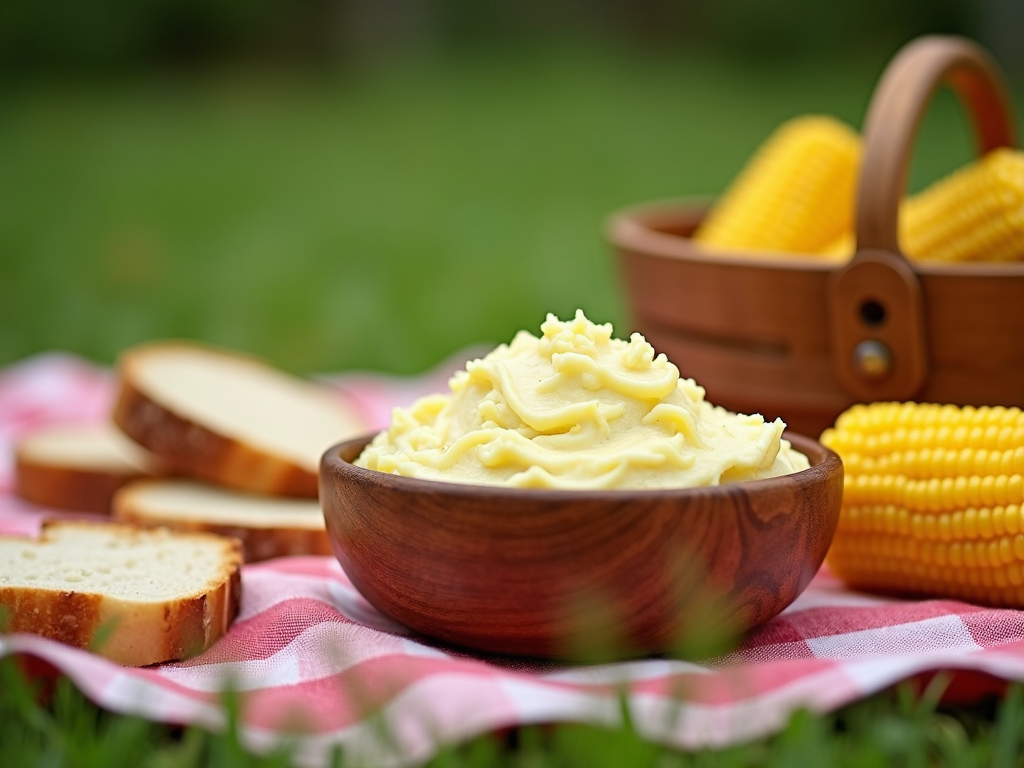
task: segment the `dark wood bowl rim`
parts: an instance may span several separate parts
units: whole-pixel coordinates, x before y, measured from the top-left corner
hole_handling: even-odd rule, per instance
[[[351,478],[358,485],[383,487],[410,494],[441,494],[459,498],[489,499],[519,497],[525,502],[544,503],[564,502],[570,498],[575,501],[619,502],[628,497],[650,500],[681,499],[728,495],[738,488],[748,489],[747,493],[757,493],[758,489],[768,491],[779,484],[781,478],[806,486],[824,482],[842,466],[839,455],[813,438],[786,431],[783,436],[798,450],[806,455],[811,464],[808,469],[779,477],[699,487],[643,489],[632,488],[601,490],[517,488],[506,486],[439,481],[390,474],[357,466],[342,457],[347,454],[355,458],[377,433],[366,435],[339,443],[326,450],[321,459],[321,479],[334,475]]]

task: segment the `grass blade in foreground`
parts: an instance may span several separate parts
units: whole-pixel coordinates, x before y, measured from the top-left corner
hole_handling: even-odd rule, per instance
[[[971,709],[947,709],[938,704],[948,678],[941,675],[920,695],[909,683],[857,703],[826,717],[799,710],[778,736],[738,746],[687,753],[644,740],[630,724],[617,729],[571,724],[526,727],[503,734],[488,734],[467,743],[442,749],[428,764],[432,768],[477,768],[482,766],[596,768],[603,766],[712,767],[857,766],[926,766],[1016,768],[1024,765],[1024,688],[1012,684],[1002,702],[989,701]],[[219,735],[196,727],[180,729],[113,714],[95,707],[64,677],[49,688],[29,681],[13,657],[0,659],[0,744],[4,745],[5,765],[60,765],[84,768],[126,765],[160,768],[176,766],[263,767],[292,765],[287,744],[266,755],[256,755],[243,745],[239,727],[240,697],[230,691],[224,697],[228,725]],[[331,768],[349,765],[339,751],[332,757]]]

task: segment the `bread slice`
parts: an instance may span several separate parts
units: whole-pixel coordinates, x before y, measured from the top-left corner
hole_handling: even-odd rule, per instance
[[[36,634],[82,648],[89,648],[121,664],[139,666],[182,659],[202,652],[226,632],[238,611],[241,589],[242,544],[234,539],[211,534],[175,532],[167,529],[149,529],[111,522],[51,521],[44,523],[39,538],[0,536],[0,612],[6,614],[6,631]]]
[[[120,388],[112,416],[127,435],[183,473],[242,490],[273,494],[317,498],[318,460],[329,446],[367,431],[363,420],[327,387],[284,373],[256,359],[189,342],[154,342],[127,350],[118,361]]]
[[[319,503],[313,500],[248,494],[193,481],[169,480],[140,480],[123,487],[114,498],[113,515],[117,520],[149,525],[162,525],[179,530],[204,531],[234,536],[243,542],[246,562],[250,562],[288,555],[330,555],[332,551]]]
[[[103,514],[109,514],[114,492],[125,483],[138,478],[163,474],[163,469],[157,460],[111,424],[69,424],[40,427],[20,436],[15,446],[14,489],[17,495],[32,503],[54,508]]]

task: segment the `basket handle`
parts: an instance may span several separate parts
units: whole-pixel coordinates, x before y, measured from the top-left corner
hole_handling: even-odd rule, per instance
[[[924,36],[904,46],[891,61],[876,88],[865,119],[863,159],[858,184],[856,219],[857,250],[852,259],[830,279],[829,296],[833,366],[837,379],[848,393],[859,400],[910,400],[924,386],[928,373],[924,307],[918,277],[900,249],[898,234],[899,204],[903,197],[914,138],[929,103],[940,86],[947,83],[957,95],[973,123],[979,155],[997,147],[1015,145],[1012,105],[1000,69],[983,49],[962,37]]]

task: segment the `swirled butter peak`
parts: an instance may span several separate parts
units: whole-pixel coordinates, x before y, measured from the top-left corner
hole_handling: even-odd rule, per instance
[[[425,396],[408,408],[394,408],[390,427],[376,436],[355,463],[360,466],[401,475],[445,481],[525,487],[592,489],[693,487],[778,476],[807,468],[808,460],[781,437],[786,424],[779,420],[768,423],[759,415],[738,415],[706,402],[704,389],[686,377],[638,333],[627,341],[612,338],[612,325],[591,323],[579,309],[572,320],[562,322],[549,313],[538,338],[523,330],[483,358],[471,361],[450,379],[450,393]]]

